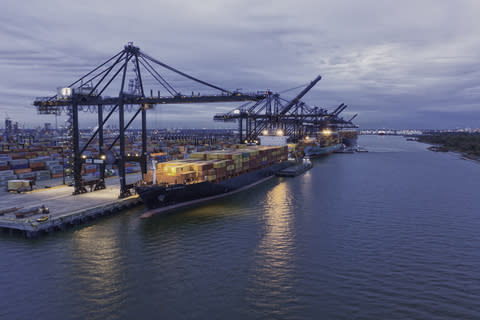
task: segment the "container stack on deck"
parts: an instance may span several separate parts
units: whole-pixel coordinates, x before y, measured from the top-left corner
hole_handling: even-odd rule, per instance
[[[199,152],[190,153],[190,159],[184,160],[177,160],[157,163],[156,172],[156,180],[158,184],[184,184],[208,181],[215,183],[258,169],[265,167],[277,162],[287,160],[288,151],[287,147],[273,146],[250,146],[245,148],[230,150],[223,150]]]

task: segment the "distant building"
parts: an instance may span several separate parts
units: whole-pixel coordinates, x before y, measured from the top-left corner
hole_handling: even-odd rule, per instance
[[[5,141],[9,141],[11,136],[12,136],[13,131],[12,130],[12,122],[10,118],[6,118],[5,121],[4,142]]]
[[[11,132],[12,130],[12,120],[11,122],[10,118],[6,118],[5,121],[5,131],[7,132]]]

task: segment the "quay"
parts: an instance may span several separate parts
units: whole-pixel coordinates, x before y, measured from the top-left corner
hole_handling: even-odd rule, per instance
[[[32,238],[52,232],[59,231],[94,220],[100,217],[119,212],[125,209],[140,205],[142,202],[138,195],[134,195],[125,198],[119,199],[120,190],[119,185],[115,183],[114,179],[107,179],[107,185],[106,189],[76,195],[72,195],[73,187],[60,185],[48,188],[43,188],[24,193],[18,193],[0,192],[0,229],[11,234],[18,233],[22,234],[28,238]],[[48,214],[40,213],[26,216],[18,219],[16,213],[22,210],[32,211],[43,206],[49,210]],[[42,222],[36,220],[46,216],[49,218]]]

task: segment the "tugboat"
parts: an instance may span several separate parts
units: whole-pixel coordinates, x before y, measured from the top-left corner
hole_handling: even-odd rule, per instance
[[[352,146],[347,146],[344,144],[342,144],[342,147],[338,150],[334,151],[334,153],[355,153],[355,148]]]

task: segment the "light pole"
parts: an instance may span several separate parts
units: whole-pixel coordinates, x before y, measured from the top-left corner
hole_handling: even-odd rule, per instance
[[[65,165],[64,150],[63,143],[61,148],[62,156],[62,171],[63,185],[65,185]]]

